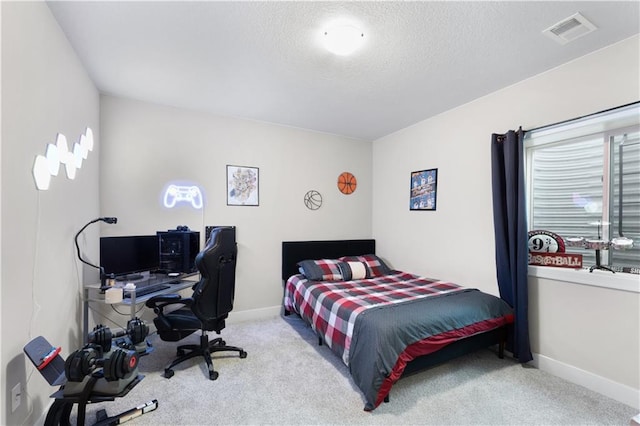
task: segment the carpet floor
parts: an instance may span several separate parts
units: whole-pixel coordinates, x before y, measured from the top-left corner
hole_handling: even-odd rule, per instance
[[[228,344],[241,347],[249,353],[246,359],[239,359],[236,354],[214,353],[214,369],[220,373],[216,381],[209,380],[205,362],[196,358],[176,367],[172,379],[163,378],[164,367],[175,357],[175,343],[161,341],[156,335],[149,336],[155,351],[140,360],[140,373],[146,377],[124,397],[111,402],[91,404],[87,407],[87,424],[95,421],[96,410],[105,409],[110,416],[122,412],[154,399],[158,401],[158,409],[127,422],[134,425],[406,425],[629,425],[631,418],[638,414],[636,409],[534,368],[524,366],[510,359],[499,359],[492,350],[481,350],[400,380],[392,388],[389,403],[383,404],[372,412],[363,412],[364,400],[350,378],[347,367],[325,346],[318,346],[314,332],[296,316],[227,324],[221,335]],[[199,336],[195,334],[179,343],[197,343]]]

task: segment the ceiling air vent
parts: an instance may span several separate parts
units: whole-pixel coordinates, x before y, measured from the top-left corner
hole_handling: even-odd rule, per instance
[[[557,23],[543,31],[543,33],[557,42],[563,45],[578,38],[596,30],[598,28],[579,13],[577,13]]]

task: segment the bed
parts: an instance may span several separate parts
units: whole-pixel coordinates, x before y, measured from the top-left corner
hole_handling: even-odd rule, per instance
[[[498,354],[502,359],[507,327],[514,322],[512,308],[499,298],[474,289],[389,268],[384,261],[375,254],[375,239],[358,240],[302,241],[285,241],[282,245],[282,277],[284,284],[284,315],[297,314],[316,332],[320,344],[326,344],[347,366],[354,382],[364,397],[366,411],[373,410],[389,398],[389,393],[394,383],[403,376],[446,361],[477,349],[498,345]]]

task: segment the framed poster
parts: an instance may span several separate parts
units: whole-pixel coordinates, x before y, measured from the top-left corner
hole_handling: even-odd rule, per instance
[[[410,202],[410,210],[431,211],[436,211],[437,191],[437,169],[427,169],[429,170],[416,171],[411,173]]]
[[[259,206],[259,169],[254,167],[250,167],[227,165],[227,205],[234,206]]]

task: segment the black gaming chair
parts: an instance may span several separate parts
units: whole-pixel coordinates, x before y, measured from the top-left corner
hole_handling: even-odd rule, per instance
[[[217,379],[219,373],[214,371],[210,353],[221,351],[238,351],[240,358],[246,358],[247,354],[243,349],[227,345],[223,339],[217,338],[209,342],[207,331],[215,331],[218,335],[225,326],[225,320],[233,307],[237,248],[235,240],[235,229],[231,227],[220,227],[213,230],[204,248],[196,257],[195,263],[201,275],[200,281],[194,285],[193,297],[183,298],[177,294],[160,295],[150,298],[146,303],[157,315],[154,321],[159,337],[164,341],[179,341],[197,331],[201,331],[200,345],[182,345],[177,348],[177,358],[165,369],[164,376],[170,379],[174,374],[172,367],[192,357],[202,356],[207,364],[211,381]],[[183,305],[178,309],[167,313],[163,311],[165,307],[178,305]]]

